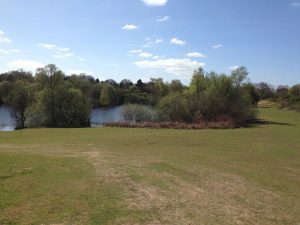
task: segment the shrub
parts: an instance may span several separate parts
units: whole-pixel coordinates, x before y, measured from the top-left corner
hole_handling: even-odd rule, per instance
[[[125,121],[131,123],[140,122],[151,121],[155,120],[156,116],[154,111],[149,107],[141,105],[133,104],[127,104],[129,105],[125,105],[122,112]]]
[[[159,119],[162,121],[171,121],[186,122],[190,122],[191,120],[188,108],[188,103],[186,97],[182,95],[178,94],[171,94],[161,99],[158,105],[158,109]]]

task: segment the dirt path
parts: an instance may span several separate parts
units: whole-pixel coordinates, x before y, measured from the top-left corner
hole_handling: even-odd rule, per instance
[[[189,224],[273,224],[273,222],[285,224],[286,221],[293,221],[281,208],[281,197],[275,193],[261,189],[247,183],[238,177],[231,175],[210,171],[208,176],[199,184],[184,180],[180,177],[165,172],[161,173],[150,171],[139,171],[145,176],[149,176],[155,179],[165,180],[169,184],[167,188],[162,188],[150,184],[146,181],[135,181],[123,170],[116,168],[116,160],[106,151],[96,151],[84,152],[94,165],[100,182],[107,182],[121,187],[123,191],[124,201],[124,205],[129,209],[147,211],[153,212],[151,217],[143,224],[176,224],[180,225]],[[119,165],[123,163],[118,162]]]

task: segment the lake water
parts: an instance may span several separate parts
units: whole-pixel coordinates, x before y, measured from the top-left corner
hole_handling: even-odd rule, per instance
[[[105,123],[112,122],[116,122],[123,121],[124,119],[122,115],[122,111],[124,106],[117,106],[115,107],[99,108],[93,109],[90,116],[91,126],[92,127],[100,127]],[[11,117],[11,108],[3,105],[1,106],[0,107],[0,131],[13,131],[15,127],[15,123]]]
[[[6,106],[2,105],[0,107],[0,131],[13,131],[15,128],[15,123],[11,116],[12,109]]]
[[[91,126],[93,127],[97,127],[101,126],[106,123],[113,122],[119,122],[124,120],[124,118],[122,114],[122,111],[124,106],[115,106],[117,107],[98,108],[92,110],[90,117]]]

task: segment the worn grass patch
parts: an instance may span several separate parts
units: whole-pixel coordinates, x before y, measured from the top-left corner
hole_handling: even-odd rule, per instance
[[[300,113],[265,108],[260,110],[261,119],[267,122],[248,128],[229,130],[167,130],[107,128],[95,129],[32,129],[0,134],[0,224],[140,224],[300,224]]]

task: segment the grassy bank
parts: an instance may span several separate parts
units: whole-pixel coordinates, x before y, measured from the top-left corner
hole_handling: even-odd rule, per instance
[[[266,108],[260,110],[260,116],[265,122],[250,128],[227,130],[173,130],[110,128],[88,129],[31,129],[7,133],[0,132],[0,224],[137,224],[296,224],[300,222],[300,114],[295,112]]]

